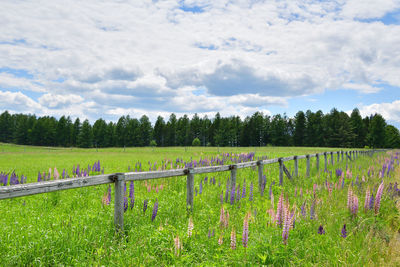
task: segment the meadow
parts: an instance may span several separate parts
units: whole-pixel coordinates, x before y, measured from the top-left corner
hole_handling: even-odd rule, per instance
[[[226,190],[230,174],[226,172],[195,176],[195,192],[193,212],[186,210],[186,176],[146,181],[134,181],[134,204],[131,197],[131,184],[127,183],[127,208],[124,217],[125,225],[124,234],[116,234],[114,225],[113,186],[111,186],[111,201],[108,203],[109,185],[104,185],[56,192],[12,199],[0,200],[0,266],[27,265],[77,266],[98,265],[136,266],[141,265],[272,265],[276,266],[289,265],[323,266],[336,265],[400,265],[399,245],[400,211],[398,184],[400,179],[399,153],[390,151],[369,156],[363,156],[348,162],[347,170],[345,161],[329,165],[327,171],[323,171],[323,159],[317,172],[314,157],[311,162],[311,177],[305,177],[306,160],[299,160],[299,177],[290,180],[285,176],[283,185],[279,186],[279,164],[266,165],[263,170],[266,180],[263,196],[258,185],[257,169],[248,168],[238,170],[236,184],[241,187],[232,192]],[[132,171],[141,167],[143,171],[181,166],[188,162],[221,158],[228,164],[241,154],[254,152],[254,159],[264,157],[273,158],[327,151],[339,151],[335,148],[273,147],[221,148],[212,147],[124,148],[91,149],[34,147],[0,144],[0,172],[26,176],[27,182],[37,182],[39,171],[43,179],[55,167],[61,172],[65,169],[66,175],[73,176],[79,163],[81,171],[100,161],[101,171],[108,173]],[[287,162],[288,169],[293,171],[293,162]]]

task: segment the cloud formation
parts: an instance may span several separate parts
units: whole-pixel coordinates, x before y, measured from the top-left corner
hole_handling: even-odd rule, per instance
[[[273,106],[287,106],[294,97],[321,94],[328,90],[346,89],[372,95],[381,92],[381,83],[400,88],[400,55],[398,47],[400,40],[400,23],[387,25],[383,18],[387,13],[399,12],[400,0],[308,1],[224,1],[220,0],[160,1],[69,1],[63,4],[52,1],[43,2],[3,0],[0,4],[0,77],[1,109],[50,115],[64,114],[92,119],[104,116],[113,119],[124,113],[136,117],[140,114],[199,113],[204,115],[219,112],[226,115],[240,115],[259,110],[269,113]],[[29,92],[40,93],[39,97],[30,96]],[[17,104],[11,107],[7,100]]]

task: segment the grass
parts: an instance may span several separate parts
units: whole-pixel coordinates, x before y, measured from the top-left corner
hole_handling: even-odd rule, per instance
[[[229,172],[195,176],[195,187],[198,191],[202,180],[203,192],[195,196],[193,214],[186,211],[186,177],[135,182],[135,206],[124,214],[125,232],[123,236],[115,234],[113,218],[113,199],[110,205],[102,205],[101,199],[108,189],[108,185],[69,190],[0,201],[0,250],[2,266],[25,265],[77,265],[119,265],[124,266],[155,265],[308,265],[399,265],[399,202],[386,189],[390,183],[399,182],[400,174],[398,159],[394,159],[396,168],[389,177],[384,177],[385,187],[379,214],[375,215],[373,211],[363,212],[363,202],[367,185],[376,190],[380,181],[376,171],[381,168],[385,157],[390,158],[390,154],[382,154],[378,157],[361,157],[347,166],[352,172],[352,179],[347,179],[344,188],[334,188],[338,180],[335,174],[335,168],[346,169],[345,161],[329,165],[328,172],[316,171],[314,157],[312,161],[311,177],[305,178],[306,160],[299,160],[299,177],[289,181],[285,176],[283,186],[279,186],[278,164],[264,166],[267,183],[264,196],[260,196],[257,171],[250,168],[238,170],[237,183],[242,187],[246,179],[246,197],[233,205],[224,201],[223,208],[229,211],[229,225],[226,229],[220,227],[221,191],[224,195]],[[144,170],[148,170],[148,164],[168,159],[174,162],[177,157],[185,160],[214,157],[224,152],[256,152],[256,156],[280,157],[327,151],[335,151],[340,149],[312,148],[278,148],[274,147],[252,148],[136,148],[84,149],[32,147],[0,144],[0,171],[14,171],[28,177],[28,182],[36,182],[38,171],[43,172],[56,166],[59,171],[65,168],[70,173],[74,165],[86,166],[100,160],[105,173],[124,172],[141,162]],[[268,192],[271,182],[275,209],[282,191],[292,207],[296,206],[296,221],[294,229],[290,230],[287,245],[282,243],[282,229],[276,226],[267,212],[273,207]],[[360,201],[357,217],[351,216],[346,206],[348,186],[358,177],[361,185],[353,188]],[[242,246],[243,218],[250,212],[248,249]],[[316,184],[316,218],[311,221],[309,212],[313,199],[313,184]],[[237,250],[230,249],[230,235],[233,228],[237,233]],[[151,221],[152,208],[156,199],[160,202],[156,220]],[[178,235],[183,247],[178,255],[174,248],[174,240]],[[187,236],[189,216],[193,219],[194,227],[192,237]],[[249,186],[252,181],[254,185],[254,200],[249,202]],[[340,232],[345,222],[347,226],[348,238],[342,238]],[[203,182],[206,176],[217,179],[215,185]],[[308,216],[303,217],[299,211],[304,202]],[[368,178],[367,171],[373,165],[376,172]],[[143,213],[143,202],[146,198],[149,202],[147,211]],[[326,233],[320,236],[317,229],[322,224]],[[157,193],[154,188],[162,184],[164,188]],[[333,189],[330,195],[326,185],[327,181]],[[293,163],[287,162],[288,169],[293,169]],[[220,246],[217,241],[222,235],[223,242]],[[207,233],[214,231],[215,235],[209,238]],[[153,190],[148,192],[149,184]],[[366,181],[361,183],[363,175]]]

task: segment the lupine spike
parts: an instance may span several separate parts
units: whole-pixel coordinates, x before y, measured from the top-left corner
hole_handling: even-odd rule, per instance
[[[347,237],[346,224],[344,224],[342,229],[341,231],[341,235],[344,239],[345,238]]]
[[[376,195],[375,204],[374,206],[375,214],[378,214],[379,213],[380,205],[381,200],[384,186],[383,181],[378,188]]]
[[[243,230],[242,239],[243,247],[247,248],[248,244],[249,227],[248,220],[248,215],[246,215],[244,219],[243,226]]]
[[[231,242],[230,246],[232,250],[235,250],[236,248],[236,233],[234,229],[235,228],[232,228],[231,235]]]
[[[152,215],[151,220],[154,221],[157,215],[158,209],[158,201],[157,198],[154,204]]]
[[[370,194],[370,191],[369,186],[366,191],[366,193],[364,205],[364,210],[367,211],[369,210]]]

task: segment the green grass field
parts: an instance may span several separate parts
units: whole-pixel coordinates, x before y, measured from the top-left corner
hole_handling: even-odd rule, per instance
[[[102,205],[102,197],[107,193],[108,185],[96,186],[5,200],[0,200],[0,266],[27,265],[76,266],[101,265],[107,266],[170,265],[308,265],[326,266],[331,265],[400,265],[399,245],[400,205],[393,189],[388,191],[389,183],[400,182],[399,156],[386,153],[382,153],[371,158],[367,156],[359,158],[348,165],[351,177],[346,174],[343,189],[335,172],[340,167],[345,173],[346,163],[342,162],[329,165],[328,172],[324,172],[322,158],[320,172],[316,171],[314,157],[311,162],[311,177],[305,178],[306,160],[299,160],[299,177],[289,181],[285,176],[283,186],[279,186],[278,163],[264,166],[267,183],[263,197],[259,193],[257,171],[250,168],[238,170],[237,182],[242,190],[246,180],[246,196],[233,204],[225,201],[225,191],[229,172],[195,176],[195,187],[198,192],[194,199],[193,213],[188,213],[186,209],[186,177],[180,177],[139,182],[135,182],[135,204],[133,208],[129,207],[125,214],[125,232],[123,236],[115,234],[113,210],[113,193],[110,205]],[[48,168],[66,169],[68,173],[78,164],[83,167],[100,160],[105,173],[126,172],[140,161],[144,170],[155,163],[159,166],[162,161],[175,162],[177,157],[187,161],[214,157],[223,153],[256,152],[255,157],[267,156],[271,158],[327,151],[336,151],[341,149],[260,147],[254,148],[144,148],[78,149],[30,147],[0,144],[0,172],[11,172],[28,177],[28,182],[36,182],[38,173],[48,172]],[[276,211],[281,193],[295,215],[295,227],[290,229],[286,245],[282,239],[282,230],[268,213],[272,208]],[[384,177],[384,188],[379,213],[375,215],[374,210],[364,211],[365,192],[368,186],[375,196],[381,180],[378,174],[386,160],[393,160],[394,170]],[[346,206],[349,186],[353,183],[353,193],[360,199],[357,215],[352,215]],[[246,249],[242,243],[243,225],[247,216],[249,227],[248,244]],[[226,228],[220,224],[220,212],[222,205],[229,213],[229,222]],[[151,220],[153,205],[157,199],[159,204],[156,220]],[[236,249],[231,249],[231,234],[234,230],[236,234]],[[253,201],[249,200],[250,182],[254,184]],[[183,247],[177,250],[173,241],[178,237]],[[188,236],[189,217],[193,224],[192,236]],[[347,238],[340,236],[344,223],[347,228]],[[276,182],[271,187],[274,201],[269,200],[269,189],[272,182]],[[143,212],[143,201],[148,199],[148,210]],[[315,215],[310,220],[310,210],[314,202]],[[318,234],[319,225],[324,227],[325,234]],[[293,170],[293,162],[287,162],[288,169]],[[373,165],[374,171],[368,177],[368,171]],[[216,181],[215,185],[209,182],[214,176]],[[224,203],[219,201],[222,192]],[[203,193],[199,193],[201,181]],[[304,203],[304,212],[300,209]]]

